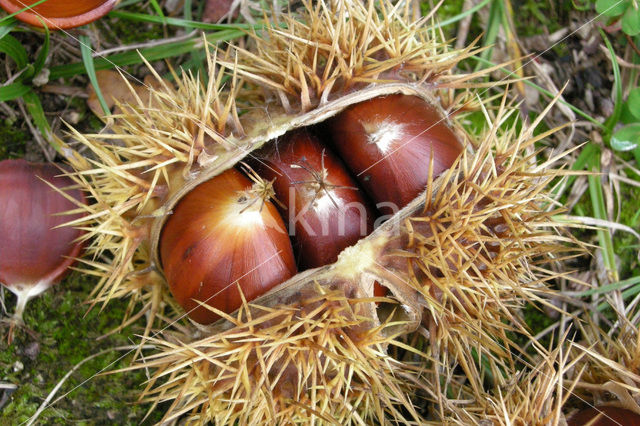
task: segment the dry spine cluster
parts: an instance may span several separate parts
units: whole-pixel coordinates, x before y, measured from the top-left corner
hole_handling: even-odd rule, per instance
[[[557,233],[545,188],[559,172],[546,170],[551,164],[535,165],[534,143],[547,134],[533,137],[529,126],[518,134],[504,126],[505,119],[515,110],[503,102],[494,117],[486,110],[488,127],[448,173],[428,185],[425,193],[379,230],[342,254],[337,263],[298,276],[233,314],[218,313],[227,320],[206,329],[180,325],[181,334],[156,334],[150,339],[159,349],[141,365],[158,369],[144,396],[151,401],[175,400],[165,418],[172,419],[188,412],[194,422],[305,422],[312,418],[320,422],[367,423],[373,420],[420,421],[424,418],[407,395],[433,373],[436,390],[431,399],[442,404],[447,399],[437,377],[461,367],[474,395],[483,395],[474,353],[488,356],[494,365],[514,368],[508,331],[527,332],[516,312],[523,301],[542,300],[547,281],[556,277],[544,264],[565,255],[562,244],[570,240]],[[174,307],[164,314],[171,324],[184,316],[167,294],[157,260],[157,243],[162,225],[179,199],[190,189],[239,162],[253,150],[296,127],[318,123],[350,105],[380,95],[401,93],[419,96],[445,110],[465,110],[467,94],[456,95],[453,89],[482,86],[468,82],[478,75],[453,75],[450,68],[474,51],[448,52],[435,27],[426,27],[427,18],[412,22],[407,4],[345,2],[330,6],[324,2],[308,3],[300,16],[290,15],[268,23],[263,33],[252,35],[250,46],[210,56],[210,76],[206,87],[195,76],[176,77],[177,90],[160,80],[161,88],[152,91],[148,102],[126,107],[110,121],[112,134],[74,136],[92,151],[92,160],[70,153],[76,180],[95,198],[82,225],[91,241],[85,271],[101,276],[94,300],[104,303],[113,297],[130,297],[155,314],[165,304]],[[374,279],[390,288],[391,294],[377,311],[371,298]],[[417,329],[429,344],[421,350],[413,349],[400,334]],[[412,355],[403,362],[386,354],[390,347]],[[373,258],[358,257],[366,251]]]

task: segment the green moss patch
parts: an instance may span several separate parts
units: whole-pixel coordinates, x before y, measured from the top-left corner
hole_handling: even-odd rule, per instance
[[[0,424],[19,424],[28,420],[59,381],[80,362],[94,354],[112,348],[137,344],[139,338],[135,335],[143,330],[144,319],[126,328],[120,333],[101,340],[96,339],[120,324],[125,312],[126,302],[112,301],[101,312],[98,306],[88,313],[85,302],[94,282],[91,278],[73,273],[69,278],[30,302],[25,312],[25,321],[28,327],[37,333],[35,337],[21,330],[12,345],[8,346],[5,339],[0,345],[0,373],[2,382],[17,385],[17,389],[13,392],[0,410]],[[106,374],[101,373],[127,367],[131,361],[133,352],[113,350],[86,362],[72,373],[56,394],[53,400],[65,396],[39,415],[39,424],[103,424],[140,425],[149,407],[135,403],[147,377],[143,370],[128,373]],[[150,425],[159,421],[164,410],[160,408],[144,422]],[[11,311],[14,303],[14,297],[5,291],[5,303]]]

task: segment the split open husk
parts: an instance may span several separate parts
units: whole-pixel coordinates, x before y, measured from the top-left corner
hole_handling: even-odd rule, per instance
[[[561,173],[550,168],[557,158],[536,165],[535,143],[550,134],[532,135],[541,118],[519,130],[504,124],[517,110],[503,97],[498,109],[486,108],[469,90],[480,90],[484,84],[474,81],[480,74],[453,74],[457,62],[475,53],[471,48],[449,51],[431,17],[415,20],[408,2],[383,2],[305,2],[301,10],[275,16],[242,47],[232,46],[226,51],[210,48],[208,81],[193,75],[176,76],[176,88],[157,76],[159,88],[150,89],[149,101],[119,106],[122,112],[108,119],[110,133],[73,136],[92,153],[86,158],[69,149],[66,155],[76,171],[75,178],[95,199],[86,218],[75,223],[89,229],[85,237],[91,240],[85,271],[100,277],[93,303],[124,297],[143,307],[132,319],[148,311],[150,320],[143,337],[159,349],[133,368],[153,367],[156,373],[142,399],[154,402],[173,400],[166,420],[186,414],[196,423],[321,423],[422,422],[429,416],[447,415],[420,411],[410,396],[425,385],[425,377],[460,368],[468,378],[480,375],[474,356],[481,353],[495,363],[514,364],[510,331],[527,334],[517,310],[526,301],[543,299],[547,282],[557,276],[544,265],[565,255],[571,239],[563,235],[553,218],[557,211],[545,189]],[[352,105],[375,97],[398,93],[417,96],[434,106],[467,148],[449,172],[429,182],[424,192],[371,234],[341,253],[336,263],[300,273],[233,313],[219,313],[224,319],[208,327],[190,323],[167,291],[158,257],[158,242],[162,227],[178,200],[200,183],[239,163],[255,150],[291,130],[320,123]],[[477,134],[467,135],[458,119],[472,106],[484,112],[487,125]],[[385,299],[373,299],[373,284],[377,281],[391,290]],[[407,333],[420,333],[427,345],[418,349],[407,342]],[[448,399],[435,379],[432,401]],[[163,328],[151,334],[151,326]]]

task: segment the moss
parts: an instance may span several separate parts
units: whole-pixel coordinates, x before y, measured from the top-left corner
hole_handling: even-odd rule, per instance
[[[2,119],[0,122],[0,160],[11,158],[19,158],[24,156],[26,142],[29,135],[27,130],[16,124],[20,124],[14,120],[8,119]]]
[[[464,0],[444,1],[437,12],[437,20],[441,22],[457,16],[462,13]],[[474,13],[472,17],[469,29],[469,33],[468,42],[474,39],[479,35],[483,33],[483,29],[478,18],[477,13]],[[444,31],[448,38],[452,38],[456,37],[458,28],[458,23],[454,23],[443,28]],[[431,13],[435,2],[425,1],[421,1],[421,12],[423,16]]]
[[[141,332],[144,322],[144,318],[136,324],[126,328],[120,333],[98,341],[98,337],[118,326],[123,318],[126,305],[125,301],[114,301],[107,305],[104,310],[94,309],[87,313],[86,298],[94,283],[91,278],[74,273],[66,280],[30,302],[25,313],[25,321],[28,327],[39,334],[35,339],[25,332],[19,332],[14,344],[9,346],[3,341],[0,345],[0,381],[19,385],[0,413],[0,424],[15,424],[27,421],[63,376],[81,361],[98,352],[111,348],[130,345],[138,341],[135,335]],[[132,354],[124,351],[110,351],[85,363],[73,373],[53,398],[64,396],[59,402],[44,411],[39,419],[41,424],[140,424],[149,407],[134,404],[144,384],[146,377],[143,371],[102,375],[97,374],[127,367],[130,363]],[[159,421],[164,410],[161,406],[145,423],[154,423]],[[14,297],[10,296],[5,298],[7,306],[13,306]]]
[[[541,2],[533,0],[513,2],[514,16],[514,22],[517,34],[523,36],[527,36],[547,33],[552,33],[562,28],[562,23],[566,18],[568,12],[571,8],[571,2],[557,2],[553,4],[550,2]]]
[[[438,20],[445,20],[457,15],[461,13],[464,2],[463,0],[454,0],[450,1],[443,2],[438,11]],[[421,1],[421,12],[424,16],[432,12],[433,4],[438,2]]]
[[[549,317],[549,315],[545,313],[542,307],[538,304],[528,304],[524,309],[524,314],[525,320],[530,329],[532,335],[536,335],[544,330],[557,321]],[[542,339],[539,343],[545,347],[549,347],[551,333]]]
[[[535,336],[556,322],[557,319],[552,318],[544,311],[544,307],[539,303],[527,303],[522,308],[521,315],[528,328],[529,336]],[[515,345],[512,349],[512,354],[516,360],[524,361],[524,358],[517,348],[524,348],[527,344],[527,354],[531,356],[537,356],[538,353],[535,348],[531,343],[530,337],[522,333],[510,331],[507,331],[507,335],[510,341]],[[549,333],[537,342],[544,347],[550,347],[551,339],[557,337],[553,333]],[[506,346],[503,341],[503,346]],[[521,365],[524,366],[526,362]]]
[[[97,22],[99,25],[107,27],[101,33],[105,38],[108,43],[126,45],[149,41],[150,40],[160,40],[169,36],[163,32],[171,27],[164,28],[159,24],[137,22],[127,19],[122,19],[112,18],[107,20],[101,20]],[[126,11],[130,13],[153,14],[144,4],[144,1],[139,3],[128,5]]]

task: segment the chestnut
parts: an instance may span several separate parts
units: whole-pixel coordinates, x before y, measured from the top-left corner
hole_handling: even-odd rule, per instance
[[[248,302],[294,275],[296,271],[293,250],[283,222],[275,206],[266,199],[269,189],[266,184],[258,182],[252,185],[252,181],[236,169],[230,169],[198,186],[179,201],[163,228],[160,240],[160,258],[171,293],[192,319],[200,324],[210,324],[221,317],[198,302],[204,303],[223,312],[230,313],[242,306],[242,298],[239,288]]]
[[[5,286],[17,296],[17,303],[12,325],[21,324],[23,312],[27,302],[61,280],[80,253],[83,244],[80,240],[82,231],[62,225],[80,217],[80,214],[66,215],[61,214],[76,208],[76,203],[85,203],[84,193],[78,189],[71,188],[74,183],[69,177],[60,176],[63,172],[56,165],[48,163],[32,163],[20,159],[0,161],[0,244],[0,283]],[[69,199],[51,187],[53,186],[65,192]],[[12,329],[8,335],[11,340]]]
[[[640,426],[640,415],[633,411],[624,408],[613,406],[597,406],[584,409],[570,416],[567,420],[567,426],[581,426],[585,425],[594,426]]]
[[[283,204],[282,212],[288,223],[289,233],[293,238],[299,257],[299,266],[303,269],[314,268],[335,262],[340,252],[345,248],[354,244],[373,230],[374,220],[374,211],[370,207],[362,191],[357,188],[356,183],[346,170],[341,161],[312,134],[306,128],[287,134],[257,154],[256,169],[263,178],[273,181],[273,186],[277,199]]]
[[[46,0],[16,15],[16,18],[29,24],[36,26],[43,27],[43,23],[52,29],[68,29],[84,25],[94,21],[107,14],[116,4],[119,0]],[[0,0],[0,6],[6,11],[11,14],[19,11],[38,2],[35,0]]]
[[[367,101],[355,104],[342,111],[327,122],[327,128],[337,152],[382,213],[392,214],[409,203],[424,190],[429,179],[431,161],[433,161],[433,178],[450,168],[462,151],[462,145],[443,117],[437,109],[419,97],[397,94],[370,99]]]

